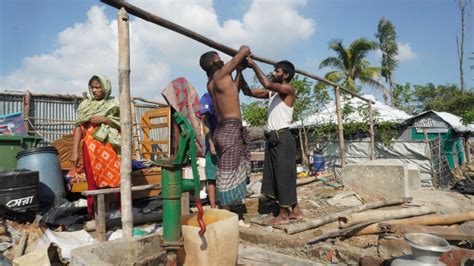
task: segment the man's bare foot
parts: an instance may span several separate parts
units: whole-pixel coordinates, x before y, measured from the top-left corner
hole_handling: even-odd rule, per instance
[[[304,218],[302,214],[297,214],[299,215],[292,213],[290,213],[289,218],[291,220],[295,220],[299,221],[304,219]]]
[[[273,218],[267,221],[266,221],[265,225],[270,226],[280,225],[284,225],[289,224],[290,221],[288,217],[286,219],[280,216],[277,216]]]

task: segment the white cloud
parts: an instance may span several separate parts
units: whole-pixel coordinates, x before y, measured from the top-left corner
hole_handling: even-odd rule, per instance
[[[401,61],[399,62],[408,61],[417,58],[417,54],[412,50],[410,43],[405,43],[399,42],[398,45],[398,53],[397,60]]]
[[[86,21],[76,23],[57,35],[58,48],[50,53],[24,58],[22,67],[11,74],[0,78],[0,89],[23,90],[27,89],[37,92],[79,93],[87,90],[87,81],[92,74],[104,74],[111,78],[115,95],[117,95],[117,65],[118,61],[117,24],[116,20],[110,20],[105,16],[104,7],[92,6],[88,12]],[[277,56],[290,47],[303,39],[309,38],[315,29],[315,22],[298,14],[297,9],[306,5],[306,1],[281,0],[278,4],[263,0],[253,0],[241,20],[231,19],[220,24],[212,0],[183,0],[153,1],[137,0],[132,3],[150,12],[163,17],[223,44],[236,49],[243,44],[249,45],[254,53],[266,57]],[[207,50],[211,49],[195,41],[166,29],[131,16],[130,25],[131,65],[131,83],[132,95],[150,98],[157,98],[160,90],[173,78],[178,76],[199,75],[200,79],[204,74],[197,63],[200,55]]]
[[[403,62],[415,59],[419,56],[412,50],[410,43],[406,42],[407,43],[399,42],[397,43],[398,47],[398,54],[395,58],[400,62]],[[382,53],[380,49],[376,49],[376,55],[379,60],[382,58]]]

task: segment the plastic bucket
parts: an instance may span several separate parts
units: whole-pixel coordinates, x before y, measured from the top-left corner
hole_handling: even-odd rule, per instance
[[[0,172],[0,204],[13,210],[20,211],[28,209],[37,210],[38,208],[38,193],[39,173],[35,171],[23,170],[14,170],[16,171],[4,172]]]
[[[48,205],[53,204],[55,197],[63,198],[65,194],[64,182],[58,158],[58,153],[55,147],[51,146],[24,150],[18,153],[16,157],[18,161],[17,169],[27,169],[39,172],[39,195],[41,203]]]
[[[313,170],[315,170],[317,172],[321,172],[325,171],[325,166],[324,155],[320,154],[317,154],[313,155]]]
[[[201,238],[198,233],[200,229],[197,220],[197,214],[186,215],[181,218],[183,239],[184,239],[184,249],[186,254],[185,258],[184,265],[205,265],[209,266],[232,265],[236,265],[238,253],[239,235],[238,215],[229,211],[216,209],[206,209],[203,218],[206,225],[206,231]]]

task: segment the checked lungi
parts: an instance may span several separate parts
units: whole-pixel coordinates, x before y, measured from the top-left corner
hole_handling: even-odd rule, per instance
[[[241,119],[226,119],[219,122],[213,137],[213,141],[217,144],[218,166],[216,185],[217,189],[217,198],[222,205],[229,205],[235,202],[240,203],[246,196],[246,183],[247,179],[250,175],[250,145],[248,131],[243,127]]]

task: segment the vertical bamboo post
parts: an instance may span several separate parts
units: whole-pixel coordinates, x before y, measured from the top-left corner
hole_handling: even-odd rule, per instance
[[[23,116],[25,124],[26,129],[29,134],[30,131],[30,119],[31,101],[31,92],[28,90],[27,89],[23,100]]]
[[[129,34],[129,18],[125,9],[121,8],[117,16],[118,28],[119,50],[119,59],[118,66],[120,97],[120,109],[121,131],[121,163],[120,168],[121,186],[120,193],[121,191],[122,221],[122,227],[123,235],[126,239],[132,237],[133,225],[133,219],[131,199],[131,137],[132,133],[131,126],[130,89],[130,57]]]
[[[433,163],[432,149],[431,144],[428,137],[427,131],[424,129],[423,131],[425,143],[426,143],[428,151],[427,155],[430,163],[430,166],[431,178],[433,185],[437,187],[438,180],[436,175],[435,174]]]
[[[465,156],[466,160],[466,164],[469,165],[471,162],[470,144],[469,136],[466,134],[463,139],[464,149]]]
[[[370,134],[370,138],[371,144],[370,142],[371,152],[371,160],[375,160],[375,138],[374,127],[373,118],[372,107],[372,103],[370,102],[368,102],[369,110],[369,116]]]
[[[343,130],[343,125],[341,108],[340,95],[340,89],[337,85],[335,88],[335,96],[336,110],[338,126],[338,131],[339,145],[340,153],[341,165],[343,169],[345,165],[345,152],[344,147],[345,149]]]
[[[138,136],[138,124],[136,116],[136,108],[134,100],[132,100],[131,103],[131,115],[132,119],[133,145],[135,156],[135,157],[137,160],[141,160],[140,147]]]

